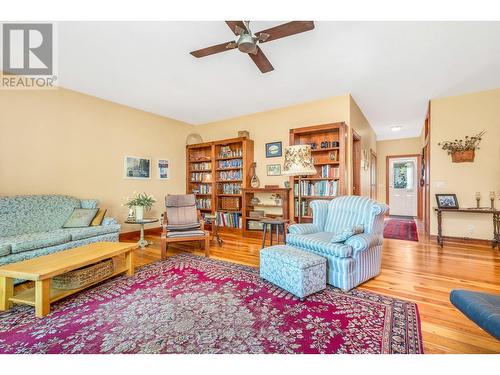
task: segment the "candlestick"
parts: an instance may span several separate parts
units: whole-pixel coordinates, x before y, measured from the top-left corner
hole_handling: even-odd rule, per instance
[[[480,202],[481,196],[480,192],[476,192],[475,195],[476,200],[477,204],[477,208],[480,208]]]
[[[494,191],[490,191],[489,198],[490,196],[491,208],[491,209],[495,209],[494,208],[495,192]]]

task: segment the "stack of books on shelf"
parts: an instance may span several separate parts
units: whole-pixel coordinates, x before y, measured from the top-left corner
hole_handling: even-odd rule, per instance
[[[191,181],[198,182],[211,181],[211,174],[209,173],[197,172],[193,172],[195,173],[191,173]]]
[[[242,171],[240,170],[230,170],[232,171],[227,171],[219,172],[219,180],[224,181],[242,180]]]
[[[302,210],[301,212],[301,216],[306,216],[308,212],[309,203],[305,200],[301,201],[301,206]],[[295,215],[298,215],[299,210],[298,209],[298,200],[295,200],[295,205],[294,209]]]
[[[197,199],[196,200],[196,205],[198,209],[211,209],[211,199],[199,198]]]
[[[220,152],[218,157],[221,158],[237,157],[241,157],[243,155],[243,151],[241,148],[232,150],[229,148],[221,148]]]
[[[337,195],[338,191],[338,180],[332,181],[320,181],[312,182],[307,180],[305,181],[301,181],[301,188],[302,196],[318,196],[333,197]],[[298,196],[298,190],[299,186],[298,182],[294,184],[294,195]]]
[[[191,166],[191,170],[201,170],[199,171],[206,170],[210,170],[211,168],[211,163],[209,162],[203,162],[201,163],[193,163]]]
[[[211,185],[204,184],[200,184],[195,188],[192,189],[193,194],[211,194]]]
[[[235,183],[225,183],[220,185],[222,185],[221,195],[222,194],[241,194],[241,184]]]
[[[217,221],[218,225],[222,227],[237,228],[241,229],[242,227],[242,218],[240,213],[234,213],[217,211]]]
[[[324,178],[339,178],[340,176],[340,168],[337,166],[325,165],[321,167],[321,177]]]
[[[218,162],[218,167],[219,169],[236,168],[241,168],[243,164],[243,163],[242,159],[232,159],[228,160],[223,160]]]

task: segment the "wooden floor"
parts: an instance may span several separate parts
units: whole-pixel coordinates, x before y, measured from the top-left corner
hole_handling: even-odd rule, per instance
[[[449,294],[452,289],[466,289],[500,294],[500,252],[485,246],[447,243],[442,249],[427,239],[419,229],[420,242],[393,240],[385,240],[384,244],[381,275],[363,284],[359,288],[394,297],[416,302],[421,316],[425,353],[500,353],[500,342],[483,331],[454,308],[449,301]],[[244,238],[238,235],[223,235],[224,243],[221,248],[212,240],[210,257],[219,259],[258,267],[259,261],[260,240]],[[145,249],[136,251],[136,262],[140,265],[159,260],[159,236],[147,236],[154,244]],[[196,244],[179,244],[170,246],[168,255],[185,252],[189,252],[204,256]]]

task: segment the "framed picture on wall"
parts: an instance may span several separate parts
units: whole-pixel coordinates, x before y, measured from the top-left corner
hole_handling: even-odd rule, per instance
[[[266,168],[267,176],[280,176],[281,174],[281,165],[279,164],[269,164],[271,165],[267,165]]]
[[[166,180],[170,179],[170,173],[169,168],[170,164],[168,159],[161,159],[157,160],[157,178],[162,180]]]
[[[266,153],[266,158],[277,157],[281,157],[282,155],[282,142],[280,141],[278,142],[266,143],[265,147]]]
[[[151,179],[151,159],[147,158],[132,156],[124,156],[124,178],[131,179]]]
[[[436,197],[438,208],[457,209],[459,208],[458,201],[456,195],[457,194],[436,194]]]

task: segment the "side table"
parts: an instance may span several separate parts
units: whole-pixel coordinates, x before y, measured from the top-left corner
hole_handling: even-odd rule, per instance
[[[219,247],[222,246],[223,242],[218,232],[217,217],[217,215],[213,214],[205,214],[204,218],[207,219],[207,224],[210,224],[213,239],[216,239]]]
[[[127,224],[136,224],[140,225],[140,239],[138,242],[138,246],[142,249],[151,244],[152,244],[152,242],[148,242],[144,237],[144,225],[154,223],[159,221],[159,219],[153,218],[145,218],[141,220],[130,221],[128,220],[124,222]]]
[[[274,245],[273,244],[273,226],[275,226],[276,238],[276,243],[279,244],[279,234],[281,229],[284,238],[285,236],[285,224],[288,220],[279,219],[275,218],[265,218],[260,220],[263,224],[263,229],[262,248],[266,247],[265,246],[267,230],[268,226],[270,227],[269,231],[270,235],[270,246]]]

